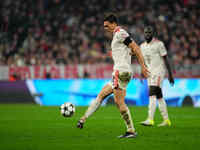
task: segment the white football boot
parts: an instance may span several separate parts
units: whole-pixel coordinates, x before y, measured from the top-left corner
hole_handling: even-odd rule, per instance
[[[154,125],[154,121],[149,119],[146,120],[140,123],[141,125],[148,126],[153,126]]]

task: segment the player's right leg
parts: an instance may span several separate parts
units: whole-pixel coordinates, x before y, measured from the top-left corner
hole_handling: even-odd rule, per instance
[[[93,100],[83,116],[82,116],[78,122],[77,127],[77,128],[81,128],[79,129],[83,128],[83,126],[87,118],[93,114],[99,107],[104,99],[108,96],[113,93],[113,91],[112,87],[109,83],[105,85],[96,98],[96,99]]]
[[[129,110],[129,109],[125,103],[126,89],[126,88],[128,84],[131,79],[131,76],[132,74],[128,72],[122,72],[116,71],[113,78],[112,83],[113,83],[113,87],[114,99],[117,106],[124,121],[127,128],[126,133],[117,137],[120,138],[135,138],[137,136],[132,119],[131,114]]]
[[[163,118],[163,122],[157,126],[160,126],[158,127],[165,126],[171,126],[171,121],[169,119],[168,115],[167,106],[165,101],[162,95],[162,90],[160,87],[160,95],[158,97],[158,103],[159,109]]]
[[[123,89],[118,88],[114,89],[114,96],[115,102],[119,110],[123,120],[124,120],[127,128],[127,130],[125,134],[119,136],[118,138],[134,138],[138,135],[137,134],[134,127],[131,115],[129,109],[125,103],[125,100],[124,99],[126,94],[126,90],[124,89]]]
[[[154,116],[156,108],[156,101],[158,97],[159,91],[159,89],[162,83],[162,81],[164,78],[164,72],[161,76],[161,74],[151,74],[149,78],[148,76],[147,82],[148,80],[149,92],[149,101],[148,112],[148,116],[147,120],[146,120],[140,123],[143,125],[148,126],[153,126],[154,124]]]
[[[153,126],[154,124],[154,116],[156,108],[156,96],[149,96],[149,100],[148,111],[148,117],[145,121],[141,122],[142,125],[147,126]]]
[[[143,125],[146,126],[153,126],[154,124],[154,116],[156,108],[156,104],[158,89],[160,87],[156,86],[149,86],[149,101],[148,112],[148,116],[147,120],[146,120],[140,123]]]

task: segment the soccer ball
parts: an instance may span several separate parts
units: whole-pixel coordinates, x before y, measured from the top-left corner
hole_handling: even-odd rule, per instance
[[[65,102],[67,103],[62,104],[60,107],[61,114],[65,117],[71,117],[75,112],[75,105],[69,102]]]

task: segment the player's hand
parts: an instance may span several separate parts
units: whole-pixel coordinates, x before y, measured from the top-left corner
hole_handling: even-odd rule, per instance
[[[174,86],[174,78],[171,76],[170,75],[168,79],[171,85]]]
[[[131,51],[129,54],[132,56],[136,56],[136,54],[135,53]]]
[[[142,67],[142,75],[146,78],[148,78],[150,74],[150,73],[146,66],[144,64]]]

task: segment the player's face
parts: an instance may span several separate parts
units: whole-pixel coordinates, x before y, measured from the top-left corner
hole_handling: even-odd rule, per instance
[[[104,30],[109,32],[113,32],[116,26],[116,24],[115,23],[111,23],[108,21],[104,21]]]
[[[153,35],[153,29],[150,27],[146,27],[144,30],[144,36],[146,40],[148,40],[152,39]]]

